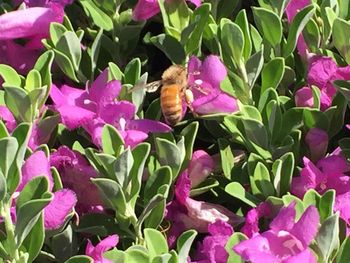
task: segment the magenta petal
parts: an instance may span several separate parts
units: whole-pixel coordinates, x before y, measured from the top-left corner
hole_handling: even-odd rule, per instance
[[[44,212],[44,222],[45,228],[50,230],[59,228],[64,223],[65,219],[72,210],[76,204],[77,200],[76,196],[74,192],[68,189],[63,189],[54,193],[53,200],[45,207]]]
[[[305,137],[305,141],[308,146],[309,150],[310,150],[311,158],[313,161],[317,161],[321,159],[326,153],[328,145],[328,140],[329,140],[327,132],[321,129],[317,128],[313,128],[308,131],[308,132]]]
[[[296,213],[295,208],[295,202],[292,202],[291,204],[286,207],[282,207],[279,213],[270,224],[270,229],[276,232],[283,230],[289,231],[293,228],[295,221],[294,222]]]
[[[308,76],[308,82],[310,85],[314,85],[318,86],[321,90],[327,88],[332,83],[328,83],[332,80],[333,76],[337,71],[337,66],[333,59],[329,57],[324,57],[316,56],[311,59],[309,67]]]
[[[313,108],[314,106],[314,101],[312,89],[309,87],[303,87],[295,92],[295,103],[297,107],[306,107]]]
[[[49,184],[49,189],[50,191],[53,187],[53,181],[50,169],[50,167],[48,159],[43,151],[39,151],[35,152],[27,159],[22,167],[22,179],[20,184],[17,189],[17,191],[21,191],[26,184],[33,178],[39,176],[45,176],[48,178]]]
[[[209,55],[203,62],[201,69],[200,79],[206,82],[211,84],[213,88],[219,88],[220,86],[221,81],[225,79],[227,75],[227,71],[225,66],[221,61],[219,57],[214,55]]]
[[[134,9],[133,12],[132,16],[135,21],[139,21],[146,20],[152,17],[160,12],[160,10],[159,5],[157,0],[139,0]]]
[[[200,0],[187,0],[192,3],[197,7],[199,7],[200,6],[202,1]]]
[[[66,105],[65,106],[57,107],[56,110],[60,113],[62,121],[62,122],[67,128],[71,130],[79,127],[83,125],[89,121],[95,118],[96,114],[95,113],[85,109],[76,106]]]
[[[120,81],[116,80],[115,80],[108,82],[108,71],[107,69],[102,72],[92,84],[91,88],[89,89],[90,99],[96,103],[98,105],[105,105],[114,101],[114,100],[119,94],[121,89],[121,85]]]
[[[337,175],[345,173],[350,171],[350,166],[347,160],[341,155],[331,155],[324,158],[322,159],[317,162],[317,167],[319,167],[323,173],[325,173],[329,175],[333,175],[337,174]]]
[[[232,226],[224,221],[219,220],[212,224],[209,224],[208,228],[208,232],[212,235],[218,235],[227,236],[231,236],[233,233],[234,232]]]
[[[283,263],[315,263],[317,262],[315,257],[313,253],[309,250],[311,249],[305,249],[305,250],[299,253],[284,260]]]
[[[347,193],[337,195],[335,199],[334,210],[335,211],[339,211],[340,215],[340,219],[341,217],[349,226],[350,222],[350,191],[346,192]]]
[[[20,10],[14,11],[4,14],[0,16],[0,40],[13,39],[29,37],[36,35],[49,36],[49,26],[51,22],[62,22],[63,16],[63,9],[57,9],[36,7]]]
[[[196,113],[202,115],[220,113],[232,113],[237,111],[238,110],[238,106],[237,101],[235,98],[228,95],[224,93],[222,93],[218,95],[214,93],[211,94],[206,96],[204,96],[196,100],[191,104],[193,108]]]
[[[102,132],[103,128],[106,123],[101,119],[99,118],[97,118],[90,121],[83,125],[84,129],[88,132],[92,139],[93,143],[97,146],[101,146],[102,144],[101,140]]]
[[[118,244],[119,238],[117,235],[111,235],[101,241],[94,247],[89,239],[86,247],[85,254],[93,259],[95,263],[111,263],[113,262],[104,258],[103,257],[103,253],[114,247]]]
[[[148,138],[148,134],[145,133],[141,131],[133,130],[128,130],[126,131],[120,131],[121,134],[125,143],[125,146],[129,146],[132,148],[133,148],[138,144],[142,142]]]
[[[305,211],[301,217],[290,232],[301,241],[304,247],[308,247],[308,246],[317,234],[319,221],[320,221],[319,215],[317,209],[313,206],[309,206]]]
[[[153,120],[143,119],[140,119],[136,120],[129,120],[131,121],[127,122],[126,129],[134,130],[138,130],[143,132],[146,133],[163,133],[168,132],[172,130],[169,126],[161,122]]]
[[[244,260],[249,261],[256,263],[277,262],[278,262],[276,257],[275,256],[271,254],[270,248],[268,240],[264,237],[260,235],[258,235],[250,239],[242,241],[238,244],[233,247],[233,250],[244,259]]]
[[[2,119],[5,123],[6,127],[10,133],[11,132],[16,128],[16,122],[13,115],[9,109],[7,107],[0,105],[0,119]]]
[[[288,22],[291,23],[297,13],[305,7],[310,4],[310,0],[291,0],[287,6],[285,11],[287,16]]]
[[[186,200],[189,196],[191,188],[191,182],[189,178],[188,171],[186,168],[185,172],[184,170],[180,176],[179,176],[175,185],[175,190],[176,200],[180,203],[184,205],[186,202]]]
[[[189,178],[190,178],[192,187],[195,187],[205,180],[214,169],[215,165],[214,161],[211,156],[204,151],[202,150],[198,150],[194,152],[193,153],[192,158],[189,164],[188,168]]]
[[[111,103],[99,108],[99,112],[98,113],[101,119],[102,119],[107,123],[114,125],[119,128],[121,118],[122,119],[123,118],[126,122],[134,118],[136,112],[136,108],[135,105],[127,101],[118,101],[120,102]],[[120,127],[120,129],[124,129],[126,127]]]

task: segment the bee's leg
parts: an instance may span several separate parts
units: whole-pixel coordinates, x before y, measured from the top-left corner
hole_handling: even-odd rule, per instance
[[[192,102],[194,101],[194,97],[192,91],[190,89],[186,89],[184,93],[186,94],[184,94],[185,96],[185,100],[187,105],[191,111],[194,116],[194,117],[198,117],[198,114],[196,114],[192,106]]]

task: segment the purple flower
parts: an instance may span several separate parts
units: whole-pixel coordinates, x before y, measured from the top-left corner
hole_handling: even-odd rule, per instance
[[[288,22],[291,23],[298,12],[310,4],[310,0],[291,0],[287,6],[285,11],[287,16]],[[298,36],[297,46],[298,52],[301,57],[306,58],[307,54],[308,47],[306,43],[302,34]]]
[[[233,225],[241,222],[241,219],[229,210],[221,205],[200,201],[195,200],[189,197],[191,186],[191,182],[188,175],[188,170],[185,170],[179,177],[175,186],[175,199],[167,205],[167,209],[166,218],[172,222],[172,227],[168,236],[168,241],[171,247],[173,245],[178,235],[184,231],[190,229],[195,229],[200,232],[204,233],[208,231],[208,225],[219,220]]]
[[[160,12],[160,8],[157,0],[139,0],[134,8],[132,16],[135,21],[141,21],[146,20],[156,15]],[[197,7],[201,5],[201,0],[187,0],[192,3]]]
[[[313,108],[314,106],[314,101],[312,89],[309,87],[307,86],[300,89],[295,92],[295,103],[297,107],[304,107]]]
[[[11,111],[5,106],[0,105],[0,118],[4,123],[6,126],[6,127],[10,133],[16,128],[16,121]]]
[[[220,83],[227,77],[227,71],[224,65],[217,56],[210,55],[202,62],[197,57],[193,56],[190,59],[188,65],[188,83],[193,93],[194,99],[192,106],[195,113],[200,115],[220,113],[231,113],[238,110],[238,106],[236,98],[232,97],[225,93],[220,88]]]
[[[255,234],[259,232],[259,222],[260,218],[268,216],[271,212],[271,209],[269,203],[265,202],[261,202],[257,207],[257,208],[250,209],[246,216],[244,225],[241,229],[241,232],[245,234],[246,236],[250,238],[254,236]]]
[[[118,235],[110,235],[104,239],[99,242],[96,246],[93,246],[90,240],[88,238],[88,241],[85,252],[86,255],[91,257],[94,261],[94,263],[112,263],[114,262],[103,257],[103,253],[114,247],[118,244],[119,239]]]
[[[308,79],[308,84],[317,86],[320,90],[321,94],[321,110],[325,110],[331,106],[333,99],[336,93],[336,89],[333,85],[333,81],[338,80],[350,80],[350,66],[342,67],[338,67],[332,58],[323,56],[312,56],[309,62]]]
[[[305,141],[308,146],[310,153],[311,160],[315,162],[321,159],[326,153],[328,145],[328,140],[329,140],[327,132],[321,129],[317,128],[313,128],[308,131],[308,132],[305,137]]]
[[[70,150],[67,146],[62,146],[57,149],[57,151],[52,153],[50,157],[50,165],[56,167],[60,175],[61,180],[64,187],[73,190],[76,194],[77,198],[77,202],[76,209],[79,214],[85,213],[93,211],[101,211],[103,202],[100,197],[97,187],[92,183],[90,179],[97,177],[97,173],[95,169],[89,164],[79,152]]]
[[[334,210],[340,212],[340,216],[350,227],[350,213],[348,212],[350,209],[350,203],[346,200],[350,195],[350,178],[347,174],[350,170],[350,166],[346,159],[341,155],[338,149],[334,153],[318,161],[316,165],[311,162],[308,158],[304,157],[304,167],[301,171],[300,177],[293,178],[291,188],[291,192],[297,196],[302,198],[308,189],[314,189],[321,194],[330,189],[334,189],[336,192]]]
[[[316,235],[318,230],[319,219],[319,215],[316,208],[313,206],[309,206],[305,211],[299,220],[295,223],[295,217],[296,213],[295,208],[295,201],[287,207],[282,208],[279,213],[270,225],[270,230],[256,235],[250,239],[241,242],[232,249],[245,260],[254,263],[272,262],[277,263],[289,263],[293,262],[316,263],[316,259],[312,252],[308,247]]]
[[[192,158],[188,166],[188,172],[192,187],[195,187],[205,180],[214,169],[215,165],[214,161],[211,156],[206,153],[206,152],[202,150],[198,150],[194,152],[193,153]]]
[[[123,138],[126,146],[134,147],[139,143],[145,140],[150,132],[167,132],[171,130],[169,126],[158,121],[142,119],[135,119],[136,109],[135,105],[127,101],[116,101],[121,89],[121,85],[119,81],[115,80],[108,82],[108,71],[104,70],[92,84],[90,89],[82,90],[63,85],[60,89],[53,85],[51,89],[50,95],[54,103],[54,108],[60,113],[63,124],[69,129],[74,129],[78,127],[83,127],[90,135],[94,143],[99,146],[101,145],[101,137],[104,124],[110,124],[116,127]]]
[[[225,246],[228,240],[233,233],[234,232],[232,226],[222,221],[219,220],[214,223],[208,225],[208,231],[209,235],[204,238],[202,242],[198,246],[196,251],[195,261],[192,261],[192,263],[226,263],[228,258],[228,254],[225,248]]]
[[[72,210],[76,204],[77,200],[76,196],[74,192],[68,189],[62,189],[53,193],[54,196],[52,201],[45,207],[43,212],[44,216],[44,224],[46,229],[56,229],[62,226],[65,219]],[[20,183],[16,190],[17,193],[23,190],[24,186],[33,178],[39,176],[46,176],[49,182],[49,191],[51,192],[53,188],[53,180],[50,169],[49,161],[42,150],[35,152],[27,159],[22,167],[22,178]]]

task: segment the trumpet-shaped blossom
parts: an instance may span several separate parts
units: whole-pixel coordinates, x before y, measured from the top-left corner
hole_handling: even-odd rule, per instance
[[[199,184],[205,180],[214,169],[215,165],[214,161],[210,155],[204,151],[202,150],[198,150],[194,152],[193,153],[192,158],[188,166],[188,170],[189,178],[191,182],[191,186],[194,187],[198,186]]]
[[[246,236],[250,238],[254,236],[255,234],[259,232],[259,222],[260,218],[268,216],[271,212],[271,209],[269,203],[265,202],[261,202],[257,207],[250,210],[249,211],[246,216],[244,225],[241,229],[241,232],[245,234]]]
[[[44,216],[44,224],[46,229],[55,229],[59,228],[63,224],[66,217],[71,212],[75,205],[77,201],[76,196],[74,192],[68,189],[61,189],[53,193],[53,200],[45,207],[43,212]],[[35,152],[27,159],[22,167],[22,179],[19,185],[16,190],[16,192],[22,191],[24,187],[29,181],[35,177],[40,176],[46,176],[49,182],[49,191],[52,191],[53,187],[53,180],[50,169],[49,161],[44,152],[42,151]]]
[[[49,28],[51,22],[55,22],[62,23],[64,14],[64,6],[69,3],[66,1],[31,1],[27,0],[26,4],[29,8],[13,11],[0,15],[0,63],[9,64],[22,74],[24,74],[32,68],[43,46],[40,40],[49,36]],[[27,41],[24,45],[19,45],[12,40],[23,38]]]
[[[312,252],[308,247],[316,235],[318,230],[319,216],[317,209],[313,206],[309,206],[305,211],[299,220],[295,222],[296,211],[295,210],[295,201],[287,207],[282,208],[270,225],[270,230],[254,236],[251,239],[245,240],[234,246],[233,250],[238,254],[246,261],[254,263],[272,262],[277,263],[294,263],[298,262],[309,263],[317,263],[316,259]]]
[[[226,263],[228,258],[228,254],[225,248],[225,246],[228,240],[233,233],[234,232],[232,226],[222,221],[219,220],[214,223],[208,225],[208,231],[209,235],[205,237],[201,243],[199,243],[195,257],[196,261],[190,261],[193,263]]]
[[[169,126],[158,121],[142,119],[135,119],[136,109],[135,105],[127,101],[116,101],[121,89],[121,83],[118,80],[108,81],[108,71],[104,70],[92,84],[90,89],[83,90],[74,88],[64,85],[59,89],[53,85],[51,89],[50,95],[54,103],[54,108],[60,113],[63,124],[69,129],[74,129],[78,127],[83,127],[90,135],[94,143],[99,146],[101,145],[101,137],[104,124],[110,124],[116,127],[123,138],[126,145],[133,147],[147,138],[149,132],[167,132],[171,130]]]
[[[326,153],[328,145],[328,140],[329,140],[327,132],[321,129],[317,128],[313,128],[308,131],[308,132],[305,137],[305,141],[308,146],[310,152],[310,156],[313,161],[315,162],[321,159]]]
[[[97,177],[97,173],[95,169],[89,164],[79,152],[70,150],[67,146],[62,146],[57,149],[57,151],[52,153],[50,157],[50,165],[56,167],[60,175],[61,180],[64,187],[72,190],[76,193],[77,199],[76,210],[79,214],[94,211],[101,211],[103,202],[100,197],[97,187],[91,182],[90,178],[94,178]]]
[[[220,61],[219,57],[210,54],[202,63],[197,57],[193,56],[190,59],[188,65],[188,83],[193,93],[194,99],[192,106],[195,113],[200,115],[220,113],[231,113],[238,110],[237,99],[223,92],[220,88],[220,84],[227,76],[227,71],[224,64]]]
[[[88,239],[86,248],[85,253],[86,255],[91,257],[94,261],[92,262],[97,263],[112,263],[114,262],[103,257],[103,253],[114,247],[118,244],[119,240],[119,239],[118,235],[110,235],[104,239],[99,242],[96,246],[93,246],[90,240]]]
[[[135,21],[141,21],[146,20],[156,15],[160,12],[160,8],[158,2],[158,0],[139,0],[134,8],[132,16]],[[192,3],[197,7],[201,5],[201,0],[187,0]]]
[[[184,231],[190,229],[195,229],[200,232],[205,233],[208,231],[208,225],[219,220],[233,225],[241,222],[241,218],[240,218],[226,208],[218,204],[209,203],[195,200],[189,197],[191,186],[191,182],[188,175],[188,170],[185,170],[179,177],[175,186],[175,199],[167,205],[167,209],[166,218],[173,222],[168,237],[168,241],[171,247],[173,245],[178,235],[179,235]]]
[[[285,11],[287,16],[288,22],[291,24],[298,12],[304,8],[308,5],[311,4],[311,0],[291,0],[287,6]],[[297,45],[298,52],[301,57],[306,58],[308,47],[302,34],[300,34],[298,38]]]
[[[350,80],[350,66],[342,67],[338,67],[332,58],[328,57],[320,56],[313,56],[310,60],[309,64],[308,77],[307,77],[309,85],[314,85],[319,88],[321,93],[320,97],[321,101],[321,110],[325,110],[331,106],[334,97],[336,93],[336,89],[333,84],[333,81],[338,80]]]
[[[350,204],[347,200],[350,196],[350,178],[347,174],[350,170],[350,166],[345,158],[340,153],[337,149],[333,154],[318,161],[316,165],[312,163],[309,159],[305,157],[303,158],[304,166],[301,171],[300,177],[293,178],[291,189],[292,193],[301,198],[306,193],[308,189],[314,189],[321,194],[330,189],[334,189],[336,192],[334,210],[340,212],[340,217],[350,226]]]
[[[295,92],[295,103],[297,107],[305,107],[312,108],[315,106],[314,103],[313,93],[311,88],[307,86],[300,89]]]

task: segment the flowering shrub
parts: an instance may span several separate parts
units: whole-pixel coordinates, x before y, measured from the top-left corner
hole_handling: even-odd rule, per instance
[[[1,0],[0,8],[0,262],[127,263],[131,262],[208,263],[240,262],[309,263],[341,263],[350,261],[350,144],[350,1],[299,0]]]

